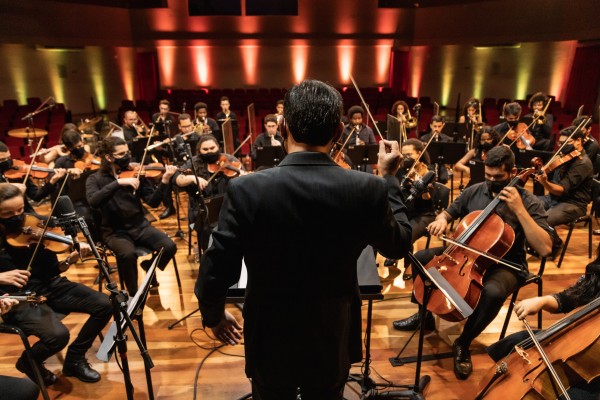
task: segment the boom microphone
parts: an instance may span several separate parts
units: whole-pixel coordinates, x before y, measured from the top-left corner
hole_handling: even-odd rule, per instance
[[[78,230],[78,221],[79,217],[76,212],[74,208],[73,204],[71,200],[68,196],[64,195],[59,197],[56,204],[56,208],[55,212],[56,216],[56,224],[60,226],[63,230],[65,234],[70,236],[74,239],[76,238]]]
[[[413,107],[413,111],[419,111],[421,108],[422,107],[420,103],[418,103]]]
[[[412,201],[418,196],[424,193],[430,183],[432,182],[435,177],[435,171],[429,171],[419,180],[414,182],[409,195],[406,201],[407,203]]]

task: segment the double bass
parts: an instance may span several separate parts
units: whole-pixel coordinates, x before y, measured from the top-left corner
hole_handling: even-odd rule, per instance
[[[501,201],[497,195],[484,210],[473,211],[462,219],[453,236],[451,243],[441,255],[435,257],[426,265],[425,269],[436,268],[439,272],[465,301],[473,308],[477,305],[483,288],[483,275],[488,267],[496,263],[515,269],[520,268],[501,259],[513,245],[515,238],[515,233],[512,227],[503,221],[494,211]],[[446,320],[454,322],[464,318],[440,290],[433,290],[427,305],[428,310]],[[414,281],[414,294],[419,304],[423,304],[424,290],[424,283],[419,275]],[[511,180],[507,187],[513,187],[519,182],[525,182],[531,174],[535,172],[535,168],[527,168]]]

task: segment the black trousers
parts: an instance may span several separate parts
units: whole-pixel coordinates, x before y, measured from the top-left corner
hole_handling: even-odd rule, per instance
[[[32,353],[35,360],[41,363],[67,346],[70,338],[70,333],[67,327],[61,322],[59,314],[68,314],[72,312],[79,312],[91,315],[84,324],[76,338],[69,347],[65,358],[65,362],[83,359],[95,339],[112,317],[112,307],[106,294],[96,291],[84,285],[72,282],[62,276],[57,276],[46,282],[32,281],[25,289],[35,291],[37,296],[44,296],[48,299],[45,303],[37,305],[31,305],[27,303],[21,303],[17,305],[8,313],[2,317],[7,323],[15,325],[22,329],[25,334],[37,336],[40,340],[32,346]],[[27,357],[23,353],[22,357]]]
[[[28,378],[19,378],[7,376],[0,376],[0,400],[37,400],[40,391],[37,385]]]
[[[517,273],[504,267],[492,266],[488,268],[483,277],[483,287],[479,301],[476,306],[473,313],[468,319],[465,325],[462,333],[456,341],[465,346],[469,346],[474,339],[493,321],[498,314],[506,298],[512,294],[520,284]],[[436,256],[442,254],[444,247],[421,250],[414,255],[424,266]],[[417,274],[413,271],[413,277]]]
[[[128,292],[132,296],[137,292],[138,286],[138,281],[137,256],[134,251],[136,246],[140,246],[145,247],[154,251],[158,251],[163,248],[163,253],[157,267],[163,270],[176,253],[177,249],[176,244],[163,232],[151,226],[146,226],[136,238],[124,231],[116,232],[105,236],[104,240],[108,247],[113,251],[116,256],[118,269],[120,276],[123,280]]]

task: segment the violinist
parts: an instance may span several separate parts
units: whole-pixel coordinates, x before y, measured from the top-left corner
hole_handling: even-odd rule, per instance
[[[122,129],[125,141],[131,143],[134,138],[146,136],[148,132],[145,127],[141,122],[137,112],[130,110],[124,112]]]
[[[511,150],[505,146],[498,146],[488,151],[485,162],[485,173],[486,181],[466,188],[446,210],[442,211],[428,227],[429,233],[433,236],[443,235],[452,220],[461,218],[474,211],[483,210],[497,195],[502,201],[495,211],[503,221],[512,227],[515,233],[514,243],[503,258],[522,267],[521,273],[500,265],[494,265],[486,269],[483,278],[483,290],[473,313],[467,320],[462,333],[451,346],[454,357],[454,373],[458,379],[467,379],[473,371],[469,348],[472,341],[494,320],[507,297],[513,293],[527,275],[527,267],[525,247],[525,239],[543,256],[549,255],[551,248],[550,227],[541,201],[534,195],[518,187],[505,187],[517,173],[514,156]],[[399,330],[415,330],[420,322],[418,313],[408,318],[394,322],[394,327]],[[414,255],[425,265],[437,255],[441,254],[444,248],[438,248],[421,250]],[[434,316],[428,312],[424,322],[426,329],[434,330]]]
[[[61,130],[61,132],[59,140],[59,144],[53,146],[49,148],[42,149],[38,152],[37,161],[51,165],[58,157],[63,156],[68,154],[65,148],[62,143],[62,136],[66,130],[79,130],[76,124],[70,123],[66,123]]]
[[[500,136],[491,126],[484,126],[477,135],[475,139],[475,146],[464,155],[454,166],[455,171],[464,173],[470,176],[470,169],[468,165],[470,160],[485,161],[485,156],[489,150],[497,145],[500,140]]]
[[[101,161],[101,168],[89,177],[86,183],[86,195],[89,205],[101,214],[101,224],[100,228],[103,240],[116,256],[119,273],[131,297],[137,292],[138,283],[137,257],[134,246],[142,246],[157,251],[164,249],[158,264],[158,269],[163,270],[175,254],[177,249],[176,245],[164,232],[152,227],[145,217],[142,200],[150,206],[155,207],[159,205],[170,180],[176,170],[176,166],[167,166],[157,189],[143,176],[128,178],[119,178],[119,173],[128,169],[131,158],[128,146],[123,139],[116,137],[107,137],[101,143],[100,151]],[[142,263],[142,268],[146,270],[150,267],[151,261],[147,260]],[[154,281],[150,284],[154,287],[158,286],[158,282]]]
[[[197,135],[211,134],[218,139],[220,145],[223,146],[223,140],[222,133],[220,129],[219,124],[213,119],[208,116],[208,108],[206,104],[207,103],[199,102],[194,105],[195,117],[194,124]]]
[[[552,313],[568,313],[575,309],[585,305],[600,297],[600,245],[596,251],[596,259],[586,266],[585,274],[579,277],[573,285],[557,293],[525,299],[515,304],[514,311],[520,320],[543,310]],[[517,332],[492,345],[486,349],[494,361],[499,361],[508,355],[515,345],[528,337],[528,332]],[[570,387],[567,392],[572,399],[598,399],[600,394],[600,378],[595,378],[589,383],[584,382]]]
[[[591,192],[593,184],[593,167],[591,162],[584,150],[583,145],[584,133],[580,131],[575,133],[563,148],[562,153],[570,159],[550,173],[550,178],[545,171],[535,177],[536,181],[542,185],[548,194],[540,197],[548,214],[548,224],[553,227],[573,221],[577,218],[586,214],[588,205],[591,200]],[[554,229],[553,238],[553,248],[551,258],[556,258],[564,244]],[[561,136],[568,137],[576,127],[567,127],[560,132]]]
[[[152,121],[154,124],[155,129],[158,134],[163,135],[166,133],[166,125],[174,123],[174,119],[170,111],[170,103],[167,99],[163,99],[159,101],[159,112],[152,115]]]
[[[201,199],[197,196],[198,189],[201,190],[203,197],[211,197],[225,193],[228,185],[231,178],[227,176],[222,172],[211,172],[208,166],[213,165],[223,156],[228,162],[239,166],[234,168],[244,171],[239,160],[231,155],[221,153],[217,139],[211,135],[202,135],[198,143],[197,154],[185,163],[180,169],[188,171],[194,171],[198,175],[178,173],[174,176],[174,181],[177,186],[185,188],[189,195],[188,208],[188,219],[190,223],[194,223],[195,228],[198,232],[201,239],[199,245],[203,251],[207,248],[210,231],[210,227],[203,224],[196,223],[201,204]],[[192,170],[192,162],[194,167]]]
[[[592,127],[592,120],[590,119],[581,129],[584,134],[583,142],[583,146],[585,151],[592,163],[594,167],[594,173],[597,174],[600,170],[598,164],[600,161],[600,147],[596,139],[591,135]],[[589,117],[583,115],[573,120],[572,126],[576,127],[580,125],[584,120]]]
[[[550,113],[543,111],[549,99],[546,95],[541,92],[536,92],[530,99],[528,105],[532,113],[525,115],[526,118],[538,119],[539,123],[537,122],[533,123],[529,129],[532,135],[535,139],[535,142],[532,147],[536,150],[547,151],[553,151],[554,147],[554,143],[551,139],[553,121],[553,117]]]
[[[281,147],[283,154],[284,152],[283,145],[284,141],[282,136],[278,131],[277,118],[275,114],[270,114],[265,117],[264,122],[265,131],[259,134],[256,139],[252,145],[250,154],[253,161],[256,162],[257,154],[257,148],[262,147],[270,147],[274,146]]]
[[[504,121],[494,126],[494,130],[500,134],[501,138],[505,136],[511,129],[515,128],[521,116],[522,108],[520,104],[516,102],[510,102],[512,103],[505,104],[503,108],[503,117]],[[508,138],[504,138],[503,144],[509,144],[512,142]]]
[[[21,291],[32,291],[47,298],[46,302],[32,307],[25,302],[17,305],[2,318],[8,323],[15,325],[22,329],[26,335],[39,337],[39,341],[33,344],[31,352],[46,385],[51,385],[57,382],[57,376],[42,365],[46,359],[62,350],[69,343],[70,331],[60,320],[56,313],[82,312],[90,315],[73,342],[69,346],[64,360],[63,371],[64,376],[74,376],[84,382],[98,382],[101,378],[100,374],[92,368],[86,359],[86,353],[112,316],[112,308],[108,296],[79,283],[72,282],[65,277],[61,276],[60,272],[79,259],[78,251],[72,251],[64,261],[59,262],[56,254],[42,246],[31,264],[31,271],[26,270],[34,251],[34,246],[14,247],[7,243],[7,235],[21,231],[24,217],[24,199],[18,188],[6,183],[0,183],[0,237],[2,244],[0,251],[0,291],[4,293],[13,293]],[[16,364],[16,368],[34,381],[35,377],[24,351]],[[86,243],[80,243],[80,248],[83,257],[92,252]]]

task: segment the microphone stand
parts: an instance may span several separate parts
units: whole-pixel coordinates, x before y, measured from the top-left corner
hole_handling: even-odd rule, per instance
[[[131,379],[127,353],[127,343],[122,324],[124,321],[134,339],[144,361],[148,390],[149,399],[154,400],[154,395],[150,370],[154,365],[146,348],[144,342],[136,332],[132,321],[127,311],[129,295],[123,290],[119,291],[115,282],[111,280],[109,271],[105,262],[101,257],[94,243],[84,218],[79,216],[73,211],[70,216],[57,218],[57,224],[62,228],[66,235],[70,235],[76,244],[77,231],[81,231],[86,239],[91,248],[93,254],[103,277],[107,283],[105,287],[110,293],[109,297],[113,308],[113,315],[117,333],[114,338],[115,343],[121,360],[122,370],[128,400],[134,400],[134,389]],[[143,326],[143,322],[140,315],[137,322]],[[142,326],[139,331],[143,332]]]
[[[172,183],[169,183],[170,186],[175,193],[176,216],[177,222],[177,231],[173,236],[186,241],[185,236],[181,228],[180,211],[180,207],[179,188],[172,185]],[[171,120],[167,120],[166,117],[164,123],[165,131],[169,139],[168,144],[169,151],[171,159],[178,161],[173,148],[173,139],[170,128]]]
[[[34,154],[33,149],[33,139],[36,138],[34,122],[33,121],[33,117],[54,107],[55,103],[54,99],[50,96],[35,110],[29,113],[20,119],[23,121],[27,119],[29,127],[26,129],[28,145],[30,149],[31,154]],[[30,130],[33,134],[33,138],[29,136]]]

